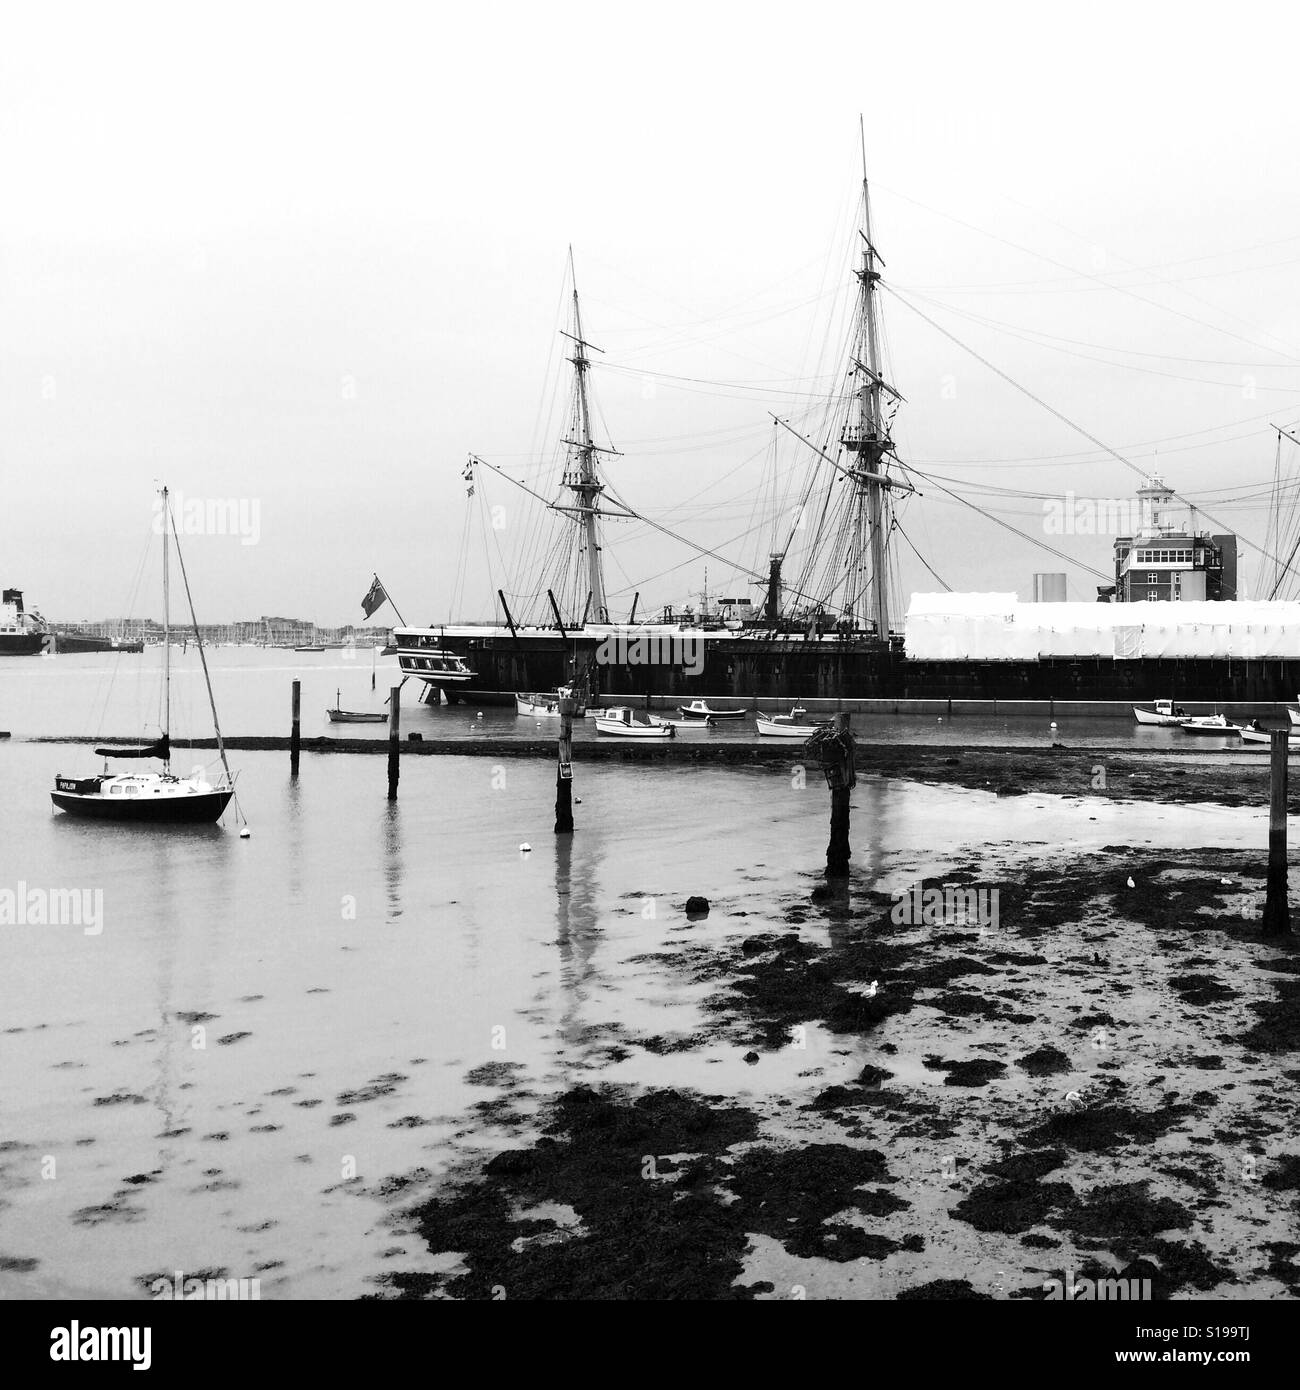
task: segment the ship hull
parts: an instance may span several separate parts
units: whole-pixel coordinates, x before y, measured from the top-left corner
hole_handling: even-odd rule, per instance
[[[25,632],[21,633],[0,633],[0,656],[24,656],[37,655],[43,650],[45,635],[39,632]]]
[[[57,809],[79,818],[119,823],[158,824],[198,824],[216,822],[224,812],[233,795],[230,790],[214,790],[192,795],[152,799],[136,798],[113,798],[56,791],[51,793],[52,802]]]
[[[1046,658],[1030,661],[909,660],[900,648],[847,642],[727,637],[707,639],[697,670],[678,665],[615,665],[593,660],[599,640],[528,634],[462,638],[444,630],[438,640],[476,670],[472,684],[442,686],[449,703],[513,705],[515,691],[551,688],[572,680],[575,654],[578,673],[588,669],[592,695],[628,699],[658,697],[675,704],[697,699],[887,699],[908,700],[1087,701],[1150,704],[1159,699],[1209,703],[1291,703],[1300,684],[1300,660],[1203,658]]]

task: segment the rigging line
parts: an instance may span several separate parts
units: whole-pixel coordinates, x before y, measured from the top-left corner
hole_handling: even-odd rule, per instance
[[[639,376],[651,376],[664,381],[728,388],[726,394],[742,391],[768,396],[777,395],[816,400],[833,400],[839,397],[839,392],[816,392],[785,390],[763,385],[750,386],[743,383],[650,371],[631,366],[610,362],[601,363],[604,370]],[[823,379],[834,374],[829,373],[806,379],[811,380]]]
[[[1238,315],[1189,290],[1181,289],[1185,296],[1203,305],[1249,329],[1284,345],[1288,354],[1295,360],[1292,346],[1276,335],[1259,329]],[[1199,275],[1184,277],[1163,276],[1156,282],[1180,289],[1185,281],[1206,278],[1217,278],[1225,274],[1239,274],[1244,272],[1209,272]],[[1090,245],[1096,245],[1095,240],[1080,233],[1053,218],[1048,217],[1048,221],[1075,238]],[[1284,262],[1277,265],[1264,267],[1252,267],[1247,269],[1273,269],[1292,262]],[[1117,256],[1120,260],[1127,261],[1131,268],[1135,264],[1129,257]],[[1022,204],[1030,213],[1036,210]],[[1042,212],[1036,212],[1039,217],[1046,217]]]
[[[905,291],[922,300],[986,325],[1024,333],[1038,338],[1106,351],[1167,361],[1233,367],[1247,367],[1278,370],[1289,370],[1289,364],[1221,359],[1210,359],[1147,351],[1075,339],[1024,326],[949,305],[911,286],[901,286]]]
[[[886,282],[880,281],[881,285],[902,303],[938,331],[1042,408],[1144,479],[1147,475],[1145,470],[1093,435],[1025,387],[933,320]],[[1241,542],[1267,556],[1269,552],[1245,536],[1238,536]],[[1203,508],[1196,508],[1212,523],[1226,531],[1228,527]],[[1189,507],[1193,505],[1178,492],[1173,492],[1175,497]]]
[[[1115,361],[1060,345],[1071,340],[1047,341],[1053,335],[1044,335],[1042,340],[1032,334],[1032,330],[1023,331],[923,296],[916,296],[934,307],[939,308],[1035,346],[1110,367],[1226,389],[1239,387],[1241,382],[1225,382],[1195,377],[1132,363]],[[1296,388],[1256,385],[1253,389],[1295,395],[1300,393]],[[1293,367],[1285,363],[1255,365],[1278,371],[1294,371]],[[1160,356],[1157,354],[1142,354],[1146,356]]]
[[[1287,236],[1223,251],[1158,263],[1130,264],[1131,273],[1149,272],[1242,254],[1300,240],[1300,234],[1292,234]],[[1044,279],[1006,282],[990,282],[984,285],[971,285],[971,290],[1029,287],[1066,283],[1084,277],[1077,273],[1063,277],[1053,277]],[[1044,216],[1039,210],[1021,203],[1003,192],[999,195],[1036,215]],[[1054,223],[1060,228],[1077,236],[1071,229],[1059,223]],[[954,289],[963,287],[949,285],[934,288]]]
[[[1076,559],[1048,543],[1022,531],[942,485],[933,478],[918,469],[913,469],[922,477],[933,483],[939,490],[948,494],[965,506],[1019,536],[1037,547],[1078,568],[1083,569],[1105,580],[1112,580],[1114,576]]]
[[[1259,350],[1272,351],[1293,361],[1300,361],[1293,353],[1268,348],[1266,344],[1252,341],[1227,329],[1140,295],[1123,286],[1110,284],[1099,275],[1089,272],[1075,272],[1072,267],[1051,257],[1015,243],[945,212],[941,212],[903,194],[890,190],[897,197],[935,215],[942,217],[986,237],[1062,269],[1081,276],[1136,300],[1246,343]],[[885,289],[891,287],[881,281]]]
[[[916,543],[903,529],[896,516],[893,522],[902,538],[912,549],[912,553],[926,568],[940,587],[944,589],[945,594],[951,594],[953,586],[944,581],[939,574],[934,573],[932,565],[916,547]]]

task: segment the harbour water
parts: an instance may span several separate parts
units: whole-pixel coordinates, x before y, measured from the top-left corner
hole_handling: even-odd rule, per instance
[[[254,834],[242,841],[230,829],[136,830],[78,822],[52,812],[47,795],[55,765],[84,750],[16,740],[0,747],[0,889],[98,893],[98,925],[9,922],[0,929],[0,1296],[149,1297],[153,1279],[213,1271],[260,1280],[262,1297],[353,1297],[375,1291],[384,1272],[444,1269],[399,1218],[408,1200],[432,1192],[468,1158],[520,1140],[541,1103],[581,1080],[691,1087],[745,1099],[761,1094],[803,1098],[873,1059],[871,1044],[810,1029],[806,1050],[775,1050],[754,1068],[724,1042],[677,1053],[636,1046],[633,1038],[690,1032],[700,1024],[702,997],[648,958],[693,932],[716,943],[778,924],[777,899],[814,882],[825,854],[827,797],[819,775],[802,782],[786,768],[578,765],[573,840],[553,836],[554,766],[469,756],[411,760],[392,805],[373,759],[307,756],[295,785],[283,754],[238,754],[239,791]],[[989,861],[989,809],[996,804],[999,842],[1077,854],[1105,844],[1259,846],[1262,812],[1030,795],[997,801],[991,793],[886,781],[864,771],[854,795],[854,860],[884,892],[976,856]],[[36,710],[46,731],[66,730],[81,689],[70,658],[54,666],[2,669],[7,722]],[[293,663],[235,672],[217,663],[232,698],[232,730],[260,718],[275,727]],[[27,679],[48,684],[70,679],[62,700],[13,697]],[[714,905],[704,924],[686,919],[683,900],[698,892]],[[312,676],[315,701],[351,667]]]
[[[217,647],[207,653],[224,735],[288,735],[291,682],[302,681],[302,736],[387,739],[385,724],[329,724],[325,711],[338,700],[348,710],[382,712],[390,689],[402,681],[395,657],[372,657],[368,651],[310,654],[250,647]],[[161,651],[154,647],[138,654],[12,658],[0,661],[0,729],[10,730],[15,738],[46,736],[156,737],[161,686]],[[858,713],[854,717],[854,732],[862,740],[904,743],[1044,747],[1058,740],[1075,747],[1130,747],[1189,755],[1242,753],[1237,736],[1191,738],[1176,730],[1138,726],[1131,718],[1031,715]],[[408,680],[402,692],[402,732],[441,738],[538,738],[557,730],[556,721],[519,717],[509,707],[420,704],[416,682]],[[198,650],[192,645],[172,652],[173,729],[176,740],[212,734]],[[691,742],[752,741],[757,737],[752,717],[678,732]],[[600,738],[590,720],[574,721],[576,742]]]

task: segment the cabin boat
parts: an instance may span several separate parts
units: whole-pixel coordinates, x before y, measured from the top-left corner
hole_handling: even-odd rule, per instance
[[[666,739],[676,736],[676,728],[671,723],[655,724],[639,717],[628,707],[610,707],[603,710],[596,718],[596,727],[599,733],[616,736],[649,739]]]
[[[1179,726],[1186,734],[1227,735],[1238,731],[1238,727],[1229,723],[1223,714],[1185,718]]]
[[[1188,716],[1170,700],[1156,700],[1153,707],[1133,706],[1134,716],[1138,724],[1143,725],[1167,727],[1181,726]]]
[[[710,708],[705,700],[692,700],[688,706],[678,706],[679,712],[688,719],[717,719],[744,718],[746,711],[742,709],[715,710]]]

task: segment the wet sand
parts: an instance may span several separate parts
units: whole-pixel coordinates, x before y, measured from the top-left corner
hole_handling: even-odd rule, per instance
[[[388,1276],[386,1295],[467,1298],[697,1298],[1046,1299],[1050,1279],[1149,1278],[1154,1298],[1288,1298],[1300,1295],[1300,1146],[1297,1141],[1300,1022],[1300,957],[1291,938],[1261,938],[1262,856],[1237,849],[1166,850],[1107,845],[1073,853],[1005,841],[943,871],[942,883],[999,887],[998,926],[898,924],[874,876],[859,869],[843,891],[830,892],[814,878],[745,921],[720,902],[649,959],[667,977],[700,991],[707,1022],[685,1035],[641,1037],[610,1024],[610,1047],[697,1062],[696,1077],[728,1050],[753,1070],[745,1099],[675,1086],[579,1085],[547,1102],[539,1134],[457,1174],[408,1213],[421,1237],[450,1264],[435,1277]],[[500,1076],[500,1097],[508,1105],[511,1077]],[[812,1064],[789,1073],[801,1050]]]

